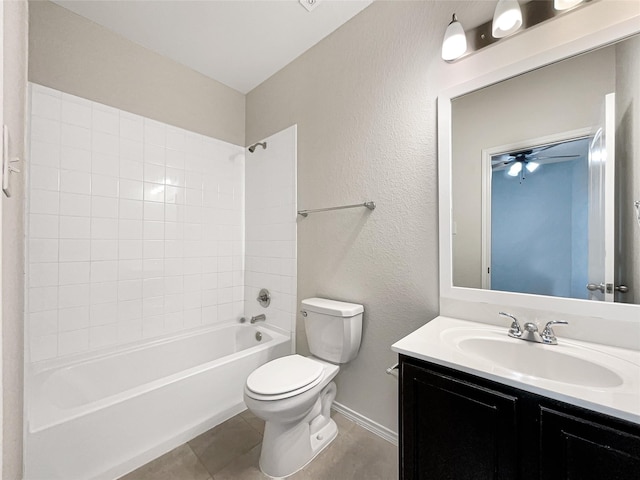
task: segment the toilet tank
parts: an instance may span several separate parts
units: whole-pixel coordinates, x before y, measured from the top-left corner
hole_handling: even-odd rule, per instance
[[[364,309],[362,305],[321,298],[310,298],[301,301],[304,318],[306,334],[311,353],[318,358],[334,363],[346,363],[352,360],[357,354],[360,346],[362,330],[362,318]]]

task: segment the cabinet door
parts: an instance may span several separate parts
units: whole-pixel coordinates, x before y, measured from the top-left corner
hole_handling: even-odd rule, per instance
[[[401,369],[401,460],[400,471],[402,480],[424,479],[429,480],[514,480],[519,478],[517,426],[517,398],[403,362]]]
[[[540,464],[542,480],[640,480],[640,436],[637,428],[619,429],[586,419],[564,413],[542,406],[540,410],[541,447]]]

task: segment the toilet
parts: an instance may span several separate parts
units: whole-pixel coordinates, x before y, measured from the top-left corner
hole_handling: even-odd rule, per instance
[[[244,391],[244,399],[247,406],[254,414],[266,421],[259,467],[267,475],[273,477],[285,477],[293,474],[305,466],[335,438],[338,432],[336,423],[330,416],[330,409],[336,394],[336,385],[332,380],[338,374],[340,364],[349,362],[357,355],[361,340],[363,305],[320,298],[309,298],[301,302],[309,348],[312,355],[308,357],[293,354],[273,360],[261,366],[251,373],[247,379]]]

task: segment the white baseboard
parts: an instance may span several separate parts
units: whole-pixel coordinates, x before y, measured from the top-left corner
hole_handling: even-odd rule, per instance
[[[337,402],[334,402],[331,407],[337,412],[345,416],[345,417],[396,446],[398,445],[398,434],[390,429],[381,425],[378,423],[368,418]]]

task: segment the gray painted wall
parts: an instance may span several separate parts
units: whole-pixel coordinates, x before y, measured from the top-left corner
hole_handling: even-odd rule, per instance
[[[12,177],[11,189],[12,198],[3,198],[2,205],[2,381],[3,432],[2,471],[0,475],[5,480],[22,479],[23,419],[23,363],[24,325],[23,314],[24,292],[24,232],[23,219],[24,197],[24,174],[17,174]],[[4,36],[3,55],[4,66],[3,105],[4,123],[9,127],[10,139],[10,157],[24,159],[25,148],[24,144],[25,130],[27,71],[27,36],[28,14],[26,1],[4,1]],[[24,172],[22,164],[16,166]]]
[[[342,367],[337,379],[339,403],[394,431],[397,427],[397,379],[384,373],[398,358],[390,349],[391,344],[438,315],[437,155],[436,146],[436,99],[445,64],[440,59],[441,38],[454,10],[471,26],[487,20],[487,2],[382,2],[378,1],[247,95],[247,141],[248,145],[292,124],[298,123],[298,209],[315,208],[374,200],[378,207],[373,211],[358,209],[318,214],[298,219],[298,302],[306,297],[320,296],[361,303],[365,306],[363,340],[357,359]],[[298,351],[304,354],[308,351],[302,319],[298,314]]]
[[[244,145],[245,111],[245,96],[237,91],[175,62],[150,51],[96,24],[49,1],[31,1],[29,20],[29,81],[199,133],[240,145]]]

